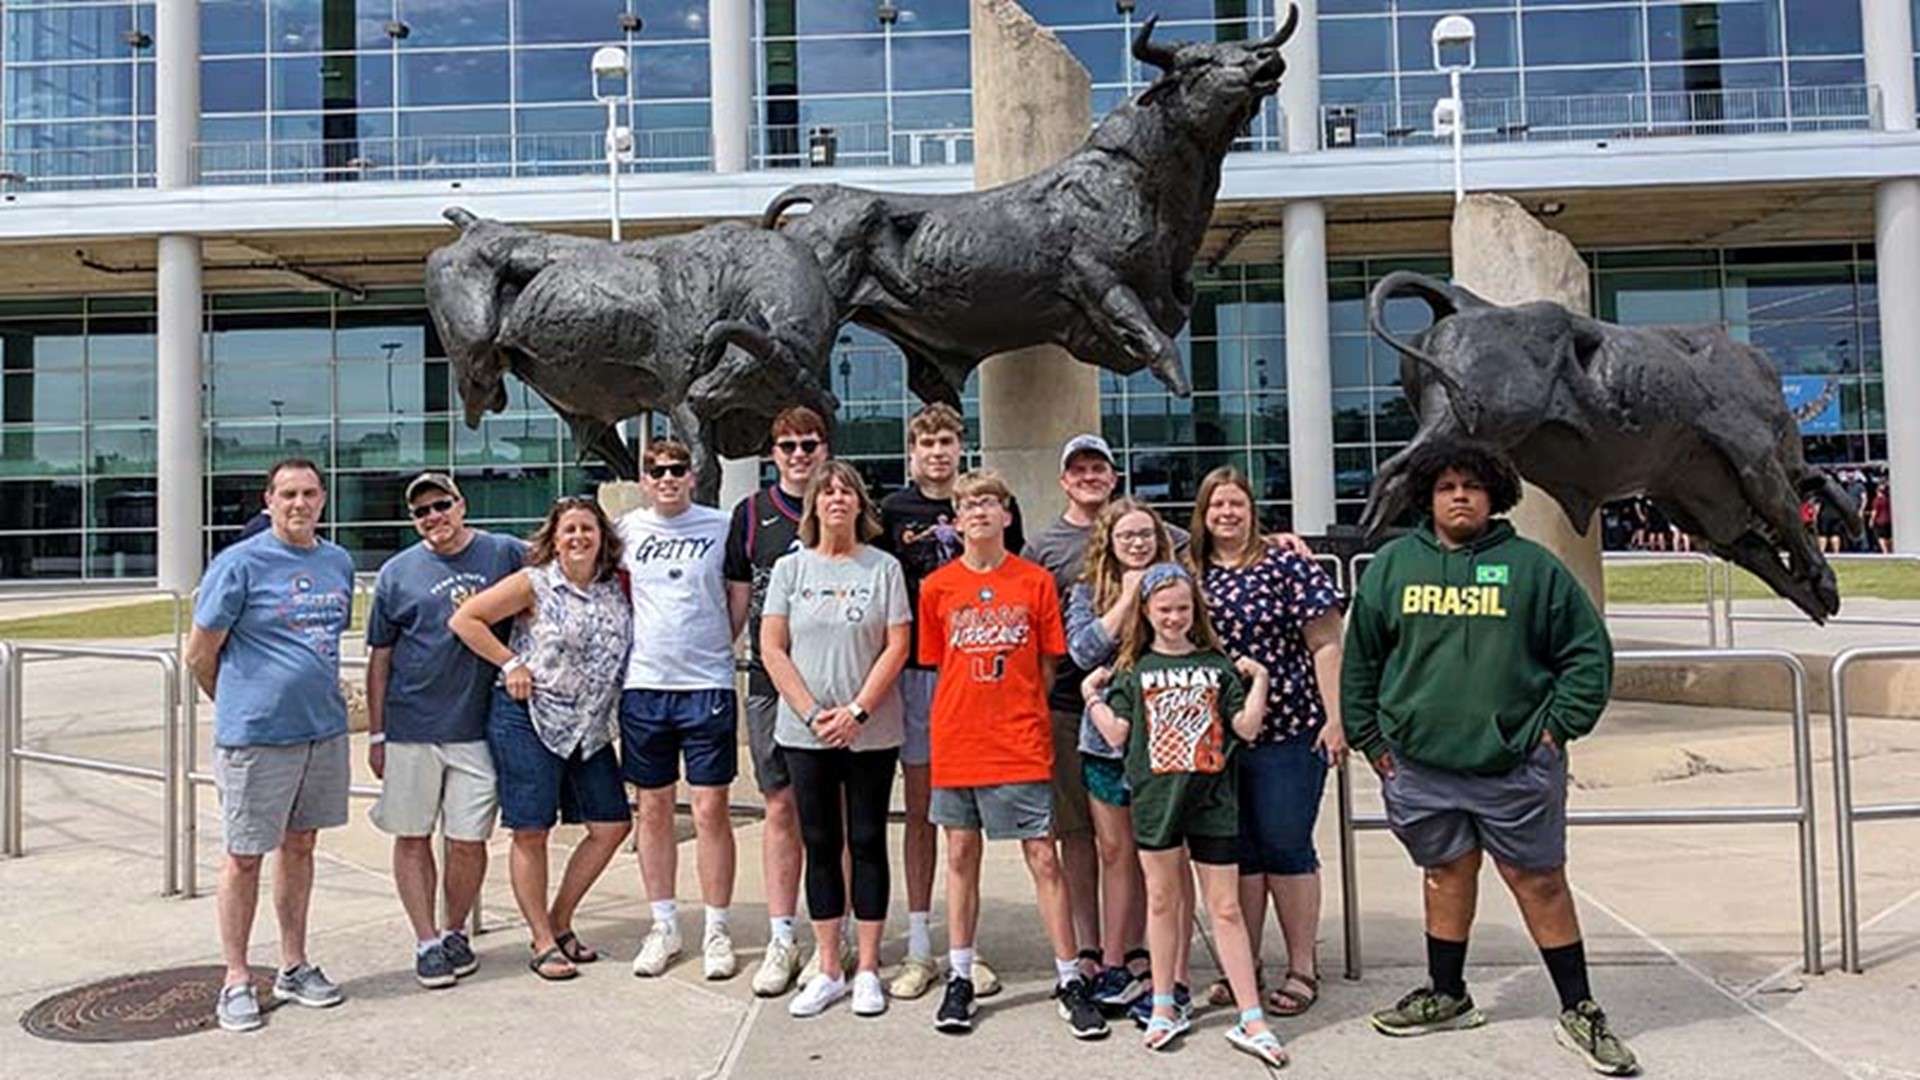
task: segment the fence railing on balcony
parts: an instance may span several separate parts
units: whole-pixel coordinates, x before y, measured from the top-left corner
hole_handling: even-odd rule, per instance
[[[196,161],[200,182],[209,185],[446,180],[488,177],[529,177],[578,174],[605,168],[604,131],[550,134],[436,136],[197,144]],[[637,131],[632,159],[621,164],[629,172],[696,172],[711,169],[711,139],[706,128]]]
[[[111,145],[74,149],[30,149],[0,150],[0,192],[23,191],[51,191],[151,187],[155,181],[153,150],[150,146]]]
[[[1818,131],[1880,129],[1882,125],[1879,88],[1861,85],[1616,94],[1468,99],[1464,107],[1469,143],[1588,141],[1686,136],[1728,136]],[[1432,123],[1433,100],[1407,100],[1397,104],[1384,102],[1325,106],[1322,110],[1322,145],[1324,149],[1426,145],[1444,141],[1434,134]]]

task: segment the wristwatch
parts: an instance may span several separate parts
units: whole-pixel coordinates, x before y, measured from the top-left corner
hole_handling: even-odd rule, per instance
[[[803,722],[805,726],[811,729],[825,710],[822,706],[816,704],[805,716]]]
[[[847,706],[848,712],[853,716],[857,723],[864,725],[868,720],[870,715],[867,709],[856,701]]]

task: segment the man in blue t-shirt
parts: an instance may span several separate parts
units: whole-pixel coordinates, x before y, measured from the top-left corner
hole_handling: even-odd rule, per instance
[[[380,569],[367,621],[369,767],[384,783],[371,817],[377,826],[394,837],[393,860],[397,890],[414,932],[416,980],[427,988],[447,987],[479,965],[464,931],[487,868],[487,846],[497,810],[496,779],[485,731],[489,696],[497,672],[451,633],[447,619],[462,602],[524,566],[526,546],[518,539],[473,529],[465,524],[466,503],[455,481],[445,473],[425,472],[410,482],[404,495],[421,542],[393,556]],[[436,868],[431,842],[437,821],[447,840],[447,864],[444,869],[445,925],[436,923],[434,907]],[[584,948],[574,941],[569,958],[583,960]]]
[[[338,684],[340,637],[350,623],[354,578],[353,561],[342,548],[316,535],[327,493],[317,465],[290,458],[269,471],[264,499],[273,527],[220,552],[208,567],[199,590],[184,659],[200,689],[215,701],[215,776],[222,795],[225,854],[218,887],[219,921],[227,976],[217,1006],[218,1023],[229,1031],[253,1030],[263,1023],[252,986],[247,950],[257,902],[262,859],[268,852],[279,851],[275,897],[283,964],[274,984],[274,997],[314,1007],[338,1005],[341,991],[306,956],[306,932],[317,831],[345,823],[350,775],[346,707]]]

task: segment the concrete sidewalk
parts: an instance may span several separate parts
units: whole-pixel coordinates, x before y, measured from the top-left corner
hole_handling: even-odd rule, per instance
[[[1050,1077],[1154,1069],[1177,1075],[1251,1075],[1260,1067],[1225,1044],[1226,1010],[1205,1014],[1177,1051],[1150,1060],[1128,1027],[1101,1044],[1075,1044],[1047,1000],[1051,966],[1015,848],[989,848],[981,949],[1008,981],[972,1036],[954,1039],[931,1030],[935,998],[895,1003],[887,1017],[861,1021],[842,1009],[808,1022],[789,1018],[784,1001],[756,1002],[746,984],[767,935],[758,874],[758,825],[743,821],[734,921],[745,972],[727,983],[704,983],[690,960],[659,980],[635,980],[627,969],[647,920],[632,856],[621,856],[589,898],[578,928],[610,957],[569,984],[543,984],[525,970],[526,945],[506,886],[504,837],[495,841],[480,973],[450,992],[414,987],[407,933],[387,872],[387,845],[356,804],[350,826],[323,837],[310,951],[349,994],[339,1010],[279,1009],[256,1035],[203,1034],[143,1044],[81,1045],[39,1041],[12,1024],[0,1032],[0,1076],[244,1078],[301,1071],[316,1076],[830,1077],[843,1080],[921,1075]],[[1575,829],[1572,862],[1598,995],[1655,1077],[1920,1077],[1920,864],[1920,822],[1863,825],[1860,840],[1867,974],[1801,976],[1794,830],[1789,826]],[[0,864],[1,1009],[16,1016],[49,993],[114,975],[218,960],[212,898],[160,899],[158,786],[26,765],[26,857]],[[1320,834],[1328,871],[1321,951],[1325,997],[1306,1017],[1280,1023],[1301,1076],[1577,1078],[1585,1069],[1550,1039],[1551,988],[1512,906],[1489,871],[1468,976],[1494,1023],[1481,1031],[1397,1042],[1374,1035],[1364,1017],[1423,979],[1418,876],[1388,836],[1363,832],[1357,843],[1365,969],[1358,983],[1340,979],[1342,927],[1331,793]],[[1575,808],[1778,804],[1792,800],[1783,716],[1622,704],[1574,754]],[[134,762],[157,760],[157,680],[78,661],[29,668],[28,744]],[[1920,785],[1920,723],[1859,720],[1856,771],[1860,801],[1913,800]],[[1831,963],[1837,954],[1830,795],[1820,794],[1821,900]],[[201,882],[209,889],[217,869],[218,821],[210,795],[202,800]],[[274,962],[272,916],[263,902],[254,960]],[[1354,773],[1361,810],[1379,806],[1371,775]],[[1211,981],[1210,942],[1195,944],[1196,983]],[[691,843],[683,847],[682,895],[692,892]],[[686,931],[697,931],[698,901],[686,899]],[[903,907],[896,880],[894,960]]]

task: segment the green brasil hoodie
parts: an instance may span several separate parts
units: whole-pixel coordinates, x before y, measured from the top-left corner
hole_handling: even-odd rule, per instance
[[[1397,757],[1463,773],[1498,775],[1520,765],[1546,729],[1561,746],[1593,730],[1608,700],[1612,682],[1612,647],[1604,624],[1571,572],[1543,547],[1517,536],[1506,520],[1494,520],[1481,538],[1451,550],[1437,540],[1431,522],[1383,547],[1359,583],[1349,612],[1341,679],[1342,719],[1350,745],[1373,761],[1388,749]]]

